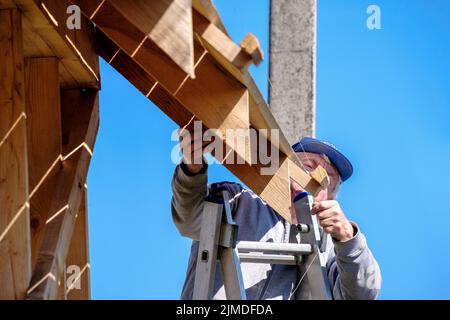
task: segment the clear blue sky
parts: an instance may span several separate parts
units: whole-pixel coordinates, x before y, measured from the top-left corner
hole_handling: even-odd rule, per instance
[[[446,166],[450,163],[450,21],[448,17],[450,2],[446,0],[434,0],[432,6],[428,0],[367,1],[363,0],[318,0],[317,113],[317,137],[332,141],[352,160],[355,170],[354,176],[342,186],[339,200],[347,216],[358,223],[381,267],[383,276],[382,299],[437,298],[450,298],[450,252],[449,247],[450,211],[447,202],[450,173]],[[169,160],[172,148],[171,133],[177,126],[102,60],[101,125],[89,176],[89,219],[92,295],[94,299],[178,299],[183,283],[191,241],[181,237],[171,221],[170,208],[170,182],[175,165]],[[238,42],[250,31],[257,36],[266,54],[266,62],[251,71],[261,91],[267,97],[269,0],[215,0],[216,5],[234,41]],[[382,29],[369,31],[366,26],[366,8],[371,4],[380,5],[382,15]],[[215,165],[210,168],[210,181],[236,180],[225,168]]]

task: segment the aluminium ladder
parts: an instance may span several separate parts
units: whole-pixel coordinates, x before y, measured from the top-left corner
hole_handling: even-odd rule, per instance
[[[217,260],[220,261],[226,296],[227,300],[245,300],[246,296],[240,264],[246,262],[292,265],[298,265],[301,277],[301,281],[304,277],[308,284],[311,299],[320,300],[332,299],[331,291],[327,275],[326,260],[323,256],[326,246],[327,236],[318,225],[316,217],[311,214],[312,202],[312,197],[305,192],[299,194],[293,199],[298,223],[296,227],[300,233],[300,243],[291,229],[289,243],[276,243],[252,241],[237,241],[238,226],[233,220],[229,203],[229,197],[226,189],[220,189],[208,196],[205,201],[202,218],[193,296],[193,300],[205,300],[212,299]]]

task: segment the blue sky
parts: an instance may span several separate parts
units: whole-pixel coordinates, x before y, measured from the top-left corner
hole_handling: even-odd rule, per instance
[[[450,1],[434,0],[432,7],[427,0],[368,1],[362,0],[318,0],[317,111],[317,136],[335,143],[352,161],[355,169],[354,176],[342,186],[339,200],[347,216],[358,223],[381,267],[383,276],[382,299],[450,299],[450,275],[447,271],[450,260],[449,240],[450,211],[446,203],[450,173],[445,166],[450,163],[450,93],[449,86],[450,64]],[[96,299],[178,299],[185,275],[191,240],[180,237],[171,220],[170,209],[170,182],[175,165],[169,159],[175,143],[171,141],[171,134],[177,127],[156,107],[102,60],[101,125],[88,180],[89,190],[89,221],[92,297]],[[215,4],[232,38],[237,44],[249,31],[257,36],[266,55],[265,61],[257,68],[251,67],[252,75],[266,98],[268,87],[268,0],[216,0]],[[369,30],[366,26],[366,9],[371,3],[381,7],[382,30]],[[215,165],[210,168],[209,181],[236,180],[225,168]]]

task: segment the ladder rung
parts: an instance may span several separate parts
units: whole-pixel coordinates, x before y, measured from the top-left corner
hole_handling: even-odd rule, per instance
[[[312,254],[312,246],[309,244],[282,243],[261,242],[253,241],[239,241],[236,247],[239,252],[258,252],[271,253],[288,254],[297,255]]]
[[[301,258],[300,256],[288,255],[267,254],[255,253],[239,253],[239,258],[242,263],[265,263],[270,264],[293,265],[297,265]]]

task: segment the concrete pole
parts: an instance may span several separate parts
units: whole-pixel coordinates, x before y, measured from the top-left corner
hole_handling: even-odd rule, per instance
[[[272,112],[290,143],[296,142],[300,137],[309,136],[315,136],[315,94],[316,66],[316,0],[271,0],[270,9],[270,50],[269,55],[270,69],[269,102]]]

